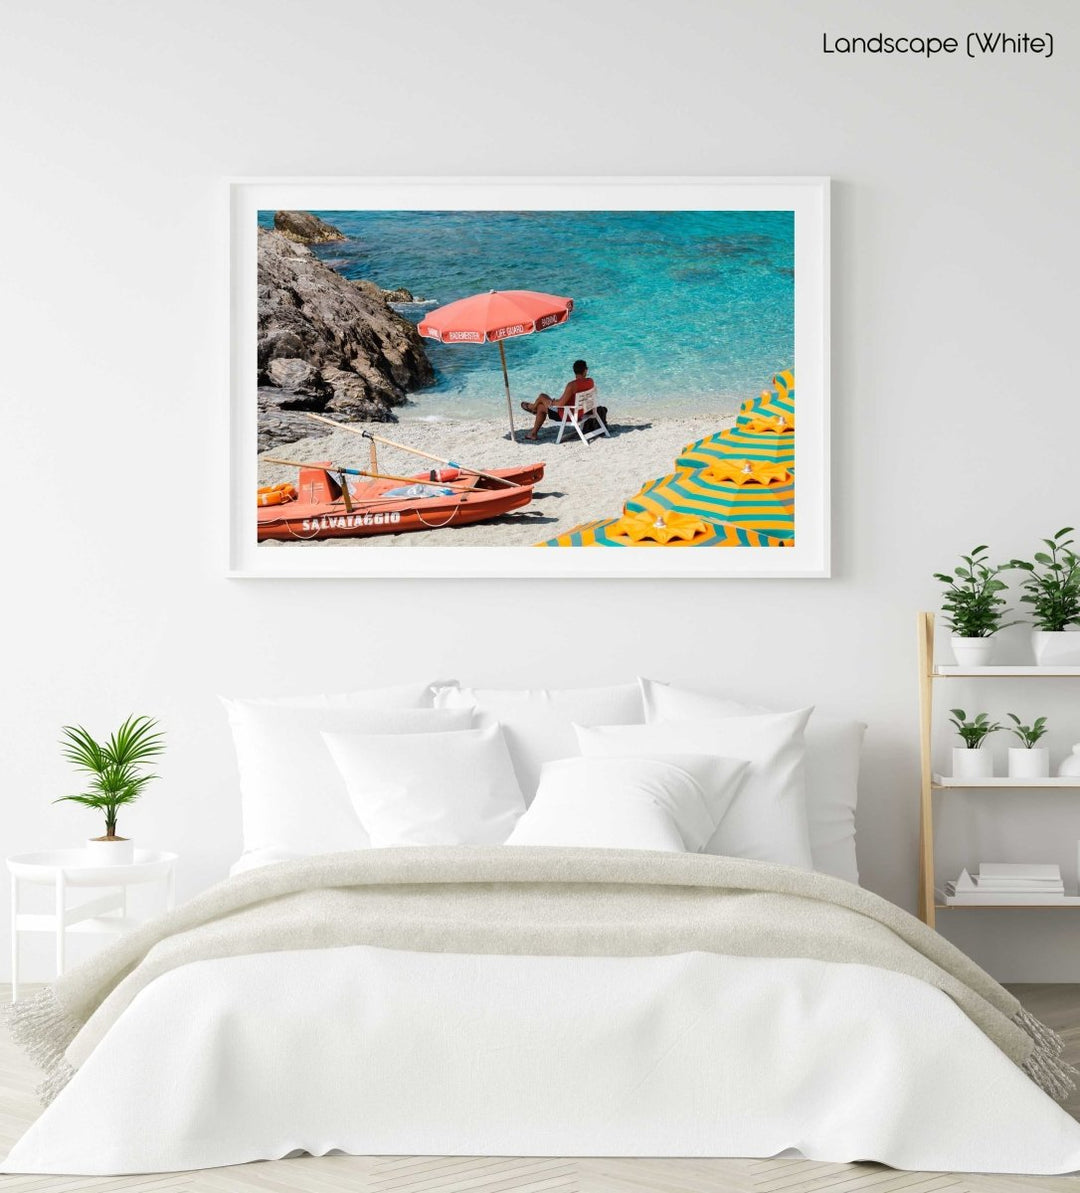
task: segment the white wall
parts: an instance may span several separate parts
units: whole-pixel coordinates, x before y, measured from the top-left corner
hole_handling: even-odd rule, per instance
[[[855,60],[821,55],[821,33],[873,33],[875,5],[764,0],[729,2],[368,3],[340,0],[165,4],[44,0],[7,8],[0,60],[3,101],[0,286],[3,368],[4,583],[0,853],[74,844],[87,831],[87,813],[48,802],[72,783],[55,747],[59,724],[77,720],[104,731],[133,709],[160,715],[170,734],[163,780],[125,822],[142,841],[182,852],[181,894],[221,876],[240,846],[230,741],[214,693],[332,689],[452,673],[472,682],[592,684],[644,672],[857,714],[870,722],[859,833],[866,884],[909,907],[914,900],[917,790],[914,613],[938,599],[930,573],[979,540],[1003,557],[1030,550],[1036,536],[1080,519],[1076,473],[1080,413],[1070,369],[1076,336],[1076,8],[1069,3],[925,2],[894,5],[885,32],[965,33],[972,26],[1057,33],[1054,59]],[[830,581],[577,583],[600,612],[604,636],[585,652],[537,640],[544,611],[569,592],[536,582],[232,582],[223,579],[224,178],[232,175],[381,174],[829,174],[835,179],[833,284],[835,577]],[[1068,912],[953,913],[948,930],[1001,978],[1080,980],[1080,924]],[[1080,818],[1074,796],[1055,795],[998,830],[957,826],[963,858],[1058,856],[1074,875]],[[1061,745],[1080,738],[1080,691],[1055,690]],[[1049,712],[1041,688],[986,696],[991,711]]]

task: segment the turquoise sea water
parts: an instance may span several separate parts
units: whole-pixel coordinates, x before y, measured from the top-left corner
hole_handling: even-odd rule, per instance
[[[388,290],[402,285],[426,303],[397,308],[415,323],[431,308],[488,289],[532,289],[574,298],[575,307],[566,325],[505,342],[514,403],[544,390],[557,396],[571,375],[571,361],[584,356],[612,413],[678,415],[729,413],[769,384],[773,373],[794,365],[794,221],[793,212],[416,212],[318,211],[318,215],[348,235],[348,241],[313,247],[317,255],[348,278],[367,278]],[[438,377],[437,385],[412,395],[415,404],[398,412],[403,417],[490,417],[506,410],[496,345],[448,345],[424,341]],[[260,223],[272,227],[272,212],[260,212]]]

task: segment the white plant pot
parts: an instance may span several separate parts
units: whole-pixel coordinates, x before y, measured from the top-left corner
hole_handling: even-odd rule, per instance
[[[1027,748],[1022,747],[1014,748],[1010,747],[1008,751],[1008,777],[1020,779],[1037,779],[1049,777],[1049,749],[1039,747]]]
[[[87,864],[93,866],[112,866],[131,865],[134,860],[134,840],[119,838],[114,840],[94,839],[87,840],[85,848]]]
[[[954,655],[959,666],[966,668],[985,666],[989,664],[993,651],[993,642],[991,638],[983,637],[965,637],[951,636],[950,642]]]
[[[1080,632],[1072,631],[1048,631],[1037,629],[1032,631],[1032,642],[1037,666],[1080,666]]]
[[[967,780],[979,780],[993,777],[993,756],[990,751],[982,748],[970,749],[963,747],[953,747],[953,778]]]
[[[1057,772],[1060,777],[1072,778],[1076,778],[1080,779],[1080,743],[1073,746],[1072,751],[1060,764]]]

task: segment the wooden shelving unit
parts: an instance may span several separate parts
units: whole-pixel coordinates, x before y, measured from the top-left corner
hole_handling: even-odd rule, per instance
[[[1080,908],[1080,896],[1068,902],[1028,903],[989,903],[974,905],[946,905],[935,902],[934,829],[934,792],[952,789],[976,790],[1025,789],[1054,790],[1080,789],[1080,779],[1060,778],[1025,780],[1000,777],[977,781],[953,779],[933,772],[932,757],[932,729],[934,682],[951,678],[984,679],[1030,678],[1047,679],[1080,679],[1080,667],[990,666],[975,668],[934,664],[934,613],[924,612],[918,615],[918,631],[921,777],[920,831],[919,916],[929,927],[936,927],[936,910],[978,910],[992,908],[1035,910]]]

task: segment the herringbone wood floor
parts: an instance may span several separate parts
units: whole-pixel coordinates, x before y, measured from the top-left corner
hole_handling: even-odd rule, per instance
[[[824,1164],[798,1160],[528,1159],[326,1156],[263,1162],[200,1172],[118,1178],[0,1176],[1,1193],[105,1193],[112,1190],[153,1193],[541,1193],[833,1193],[1019,1193],[1045,1191],[1080,1193],[1080,1178],[998,1176],[901,1172],[871,1164]],[[0,1154],[4,1154],[40,1110],[32,1091],[39,1076],[0,1031]],[[1012,986],[1032,1012],[1062,1033],[1070,1061],[1080,1064],[1080,985]],[[1080,1120],[1080,1090],[1066,1108]],[[0,985],[0,998],[10,998],[10,988]]]

